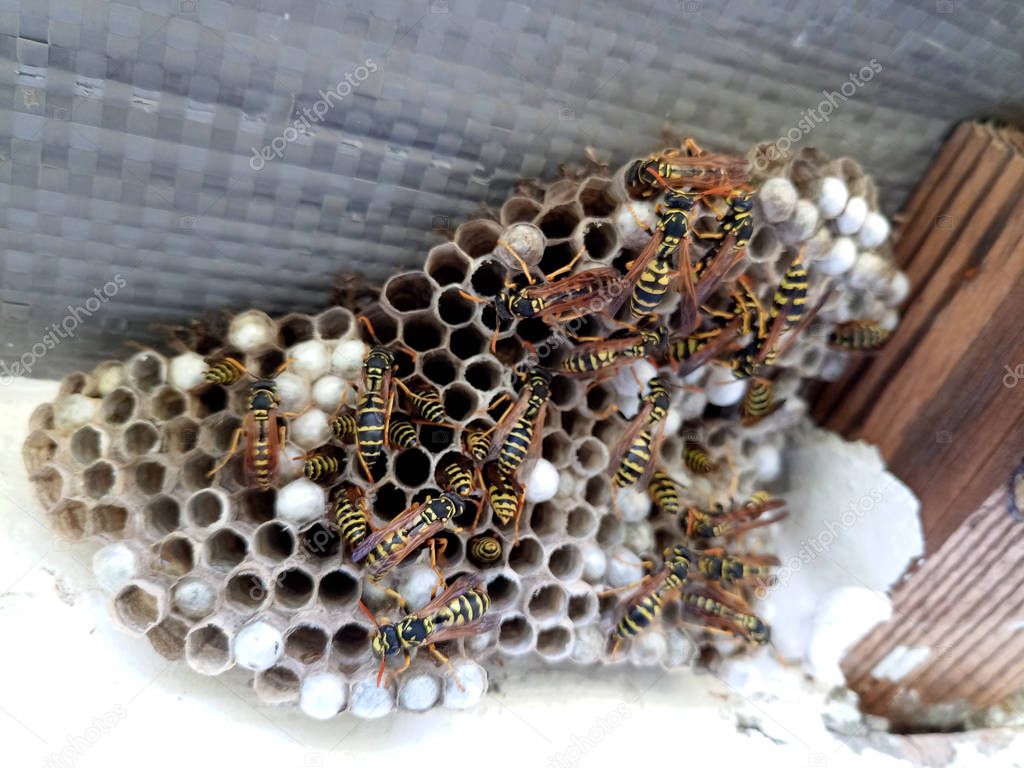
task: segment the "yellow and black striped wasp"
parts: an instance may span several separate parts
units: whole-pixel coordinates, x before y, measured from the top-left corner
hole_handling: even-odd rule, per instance
[[[362,377],[358,390],[356,412],[356,450],[361,467],[367,479],[372,479],[372,469],[383,453],[385,446],[390,445],[390,419],[394,404],[395,392],[392,386],[398,366],[395,351],[378,343],[369,349],[364,359]],[[366,328],[371,336],[376,339],[372,326],[366,316],[360,316],[359,320]]]
[[[724,192],[745,183],[747,176],[747,162],[741,157],[715,153],[707,153],[688,137],[682,148],[665,149],[647,158],[635,161],[625,171],[625,185],[627,193],[632,199],[649,199],[664,191],[688,189],[706,195]]]
[[[657,470],[652,473],[648,487],[648,493],[656,508],[665,514],[676,518],[682,511],[682,502],[679,484],[670,476],[661,470]]]
[[[365,560],[365,571],[370,581],[376,583],[411,554],[422,544],[433,537],[465,511],[465,502],[458,494],[448,491],[443,491],[436,495],[411,506],[397,516],[387,525],[369,534],[353,551],[352,558],[355,563]],[[431,564],[437,572],[436,550],[431,546]]]
[[[665,548],[663,555],[664,561],[663,567],[656,573],[645,578],[636,592],[624,601],[619,611],[613,632],[615,637],[615,644],[611,653],[616,653],[622,640],[638,635],[648,627],[660,613],[667,597],[672,593],[680,590],[687,581],[689,572],[694,560],[693,555],[688,548],[682,545]]]
[[[734,536],[750,530],[772,524],[788,516],[785,500],[773,499],[765,494],[756,494],[746,502],[733,506],[732,510],[717,509],[713,512],[703,511],[691,505],[679,522],[688,539],[709,539],[728,536]]]
[[[750,612],[749,608],[741,598],[708,585],[697,586],[691,583],[683,591],[680,600],[684,615],[698,619],[698,623],[707,628],[727,633],[754,644],[761,645],[770,641],[770,628],[758,617]]]
[[[718,463],[713,459],[705,446],[698,442],[691,440],[684,441],[682,459],[686,467],[694,474],[703,475],[712,473],[717,471],[719,467]]]
[[[525,382],[517,400],[511,404],[490,432],[491,446],[486,460],[495,460],[505,475],[515,476],[527,460],[536,457],[540,447],[540,440],[544,425],[553,373],[545,368],[533,367],[525,375]]]
[[[483,498],[472,498],[477,493],[484,493],[483,484],[479,470],[475,468],[471,459],[461,454],[454,454],[442,458],[438,463],[435,472],[435,482],[444,490],[457,494],[465,500],[473,502],[477,507],[477,513],[473,526],[474,530],[482,510]]]
[[[653,316],[648,316],[643,323],[634,328],[623,328],[615,331],[605,338],[597,337],[577,337],[576,341],[581,342],[574,347],[561,363],[562,373],[569,375],[584,375],[612,370],[639,359],[654,357],[664,346],[667,338],[667,331],[664,325],[657,323]]]
[[[210,363],[204,375],[204,379],[207,384],[217,384],[227,386],[235,383],[249,373],[244,365],[235,358],[228,356],[216,360]]]
[[[497,537],[487,534],[483,534],[472,538],[467,542],[467,556],[472,563],[479,568],[485,568],[495,565],[501,561],[504,551],[502,543]]]
[[[694,550],[695,570],[706,580],[720,583],[724,586],[741,585],[754,585],[766,587],[772,584],[774,579],[771,568],[779,566],[780,562],[775,556],[750,554],[738,555],[729,554],[724,548],[711,548],[700,550]]]
[[[831,347],[845,351],[868,352],[876,351],[886,343],[892,332],[874,321],[853,320],[837,324],[829,336],[828,340]]]
[[[513,522],[514,529],[513,533],[514,544],[518,544],[518,527],[525,501],[525,493],[523,488],[513,475],[504,472],[496,460],[484,464],[482,470],[482,480],[484,491],[493,511],[495,517],[503,526]],[[476,520],[473,526],[475,530],[478,520]]]
[[[656,377],[647,382],[647,391],[641,395],[641,407],[620,439],[608,465],[611,471],[613,490],[644,483],[654,471],[655,464],[664,436],[664,423],[671,403],[668,386],[663,379]],[[613,492],[612,503],[616,506],[616,497]]]
[[[306,478],[314,482],[327,483],[334,480],[341,471],[343,466],[343,461],[329,451],[318,451],[298,458],[303,461],[303,473]]]
[[[388,445],[402,450],[418,446],[419,442],[413,422],[407,415],[392,408],[390,415],[388,430]],[[358,422],[355,412],[349,408],[343,408],[330,420],[330,428],[333,435],[339,441],[347,442],[355,438],[357,432]]]
[[[463,442],[466,452],[470,456],[478,463],[484,462],[489,454],[492,442],[491,437],[491,432],[487,430],[466,430],[463,434]]]
[[[556,274],[547,275],[544,282],[535,282],[528,269],[524,272],[530,283],[520,288],[513,283],[506,284],[493,301],[496,313],[495,327],[491,341],[491,349],[494,353],[501,326],[515,320],[537,319],[549,324],[559,324],[591,314],[602,314],[625,291],[623,275],[613,267],[595,267],[558,280],[551,280]],[[477,303],[492,304],[490,301],[462,292],[464,297]],[[576,258],[568,266],[574,265]]]
[[[436,645],[468,635],[489,632],[498,626],[499,617],[487,613],[491,602],[478,577],[466,575],[460,577],[422,608],[409,614],[394,624],[386,620],[382,623],[360,602],[361,609],[376,623],[377,631],[371,640],[371,652],[381,660],[376,685],[381,686],[387,660],[402,654],[405,662],[397,674],[404,672],[411,663],[412,652],[424,645],[442,664],[449,664],[448,659],[436,649]]]
[[[244,372],[255,379],[249,387],[246,412],[242,425],[235,430],[228,450],[219,462],[206,474],[212,478],[224,467],[238,449],[241,438],[245,437],[244,474],[247,482],[255,484],[260,490],[268,490],[277,476],[280,450],[286,440],[286,427],[278,421],[279,416],[280,398],[273,378],[257,378],[243,368]],[[275,375],[285,369],[291,360],[287,360],[276,370]]]
[[[362,543],[370,533],[369,515],[363,490],[357,486],[349,483],[343,483],[332,491],[331,504],[335,521],[341,532],[342,537],[349,547],[353,549]]]
[[[423,419],[432,424],[446,424],[447,416],[439,393],[431,387],[421,384],[411,388],[400,381],[396,380],[399,386],[405,393],[412,410]]]

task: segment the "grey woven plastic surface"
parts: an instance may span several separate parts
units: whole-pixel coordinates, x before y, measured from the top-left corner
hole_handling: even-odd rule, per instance
[[[0,0],[0,284],[1,362],[24,362],[32,375],[58,374],[122,352],[125,339],[156,339],[153,322],[182,320],[212,308],[256,306],[273,313],[323,307],[335,271],[353,268],[379,280],[402,266],[419,265],[427,248],[482,204],[501,202],[519,177],[555,175],[561,162],[582,160],[588,144],[617,162],[658,145],[661,131],[669,125],[717,148],[737,150],[796,131],[797,143],[857,157],[879,182],[886,211],[896,211],[953,124],[969,116],[1020,118],[1024,6],[999,0],[719,3],[694,0],[604,3],[557,0],[535,4],[451,0],[374,2],[163,0],[111,4],[93,0]],[[866,66],[875,73],[834,105],[826,122],[806,114]]]

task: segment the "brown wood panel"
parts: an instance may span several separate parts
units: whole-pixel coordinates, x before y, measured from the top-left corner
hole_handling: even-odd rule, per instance
[[[991,494],[930,559],[928,565],[909,578],[896,594],[893,617],[870,633],[850,650],[842,665],[850,685],[859,694],[864,710],[889,717],[899,725],[916,726],[915,713],[902,710],[900,702],[918,701],[925,705],[964,702],[976,708],[988,707],[1024,685],[1024,632],[1015,626],[1024,615],[1024,524],[1011,519],[1007,511],[1007,494],[1005,488]],[[930,655],[915,669],[896,682],[870,676],[876,665],[898,646],[930,648]],[[918,596],[912,600],[905,599],[909,593]]]

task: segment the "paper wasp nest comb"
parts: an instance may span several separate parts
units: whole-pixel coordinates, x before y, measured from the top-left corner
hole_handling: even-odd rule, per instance
[[[357,604],[397,618],[391,599],[363,578],[361,565],[353,563],[329,514],[326,489],[302,477],[300,455],[331,442],[329,419],[361,373],[365,337],[351,310],[337,305],[315,316],[292,314],[275,321],[256,309],[233,316],[223,330],[186,334],[187,348],[165,356],[151,349],[65,378],[56,401],[36,409],[24,450],[25,463],[56,533],[71,540],[94,539],[96,579],[111,592],[115,618],[127,631],[145,636],[158,653],[212,676],[236,666],[251,669],[257,698],[268,704],[297,704],[314,718],[348,710],[361,717],[380,717],[395,708],[468,707],[486,690],[489,659],[520,657],[532,663],[627,663],[676,667],[694,663],[698,630],[684,630],[671,603],[660,620],[614,655],[608,636],[620,595],[601,594],[640,579],[644,560],[660,562],[662,549],[681,540],[678,521],[654,509],[643,491],[618,493],[621,518],[610,509],[609,450],[626,426],[621,415],[605,415],[611,403],[635,410],[636,390],[616,379],[588,389],[588,382],[556,375],[543,436],[542,455],[558,472],[555,497],[525,506],[518,543],[486,506],[476,532],[491,534],[503,544],[499,562],[479,570],[466,556],[474,505],[456,522],[464,531],[444,530],[443,576],[479,571],[501,623],[494,631],[445,646],[456,675],[421,652],[398,681],[378,689],[370,640],[376,628]],[[368,498],[377,528],[435,487],[435,468],[460,447],[463,430],[493,426],[502,394],[515,396],[513,367],[526,355],[525,341],[544,354],[558,350],[546,325],[529,320],[501,330],[493,355],[488,345],[497,319],[494,307],[466,299],[463,292],[489,299],[499,292],[516,263],[507,249],[547,274],[585,252],[575,271],[597,264],[622,264],[641,250],[656,219],[654,204],[626,201],[616,174],[603,171],[525,190],[502,205],[498,220],[472,219],[427,254],[423,269],[396,275],[363,311],[381,343],[399,342],[417,354],[399,353],[398,377],[437,388],[451,426],[418,426],[419,447],[384,454]],[[804,410],[798,391],[803,378],[839,374],[844,354],[828,350],[825,334],[836,321],[865,317],[894,323],[894,306],[906,293],[905,280],[876,249],[884,245],[889,228],[874,212],[874,188],[856,165],[805,151],[767,164],[753,179],[760,191],[754,235],[739,269],[753,276],[762,299],[768,300],[797,248],[805,242],[813,276],[809,305],[832,283],[836,287],[820,314],[823,331],[800,339],[780,362],[777,387],[786,407],[749,429],[728,416],[732,389],[705,365],[675,391],[661,464],[670,475],[685,479],[684,502],[702,503],[726,493],[732,476],[724,467],[731,456],[743,498],[778,478],[787,429]],[[282,412],[292,412],[277,485],[265,492],[244,483],[241,451],[213,478],[208,475],[243,421],[247,384],[201,386],[208,359],[233,356],[259,376],[276,375]],[[402,565],[392,583],[414,609],[428,601],[435,579],[424,554]],[[722,470],[705,476],[690,475],[680,460],[686,439],[701,439]],[[365,486],[350,449],[336,451],[345,463],[342,478]],[[714,228],[711,212],[700,211],[699,221]]]

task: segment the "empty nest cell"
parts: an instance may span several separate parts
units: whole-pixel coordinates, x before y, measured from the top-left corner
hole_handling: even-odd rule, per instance
[[[301,314],[290,314],[278,322],[278,336],[281,346],[287,348],[314,338],[315,334],[315,324],[311,317]],[[273,369],[261,371],[261,375],[269,375]],[[283,358],[276,363],[275,368],[283,362]]]
[[[230,637],[223,627],[213,623],[193,627],[186,636],[185,653],[187,663],[194,669],[202,674],[213,675],[219,674],[231,666],[230,647]]]
[[[121,387],[116,389],[103,398],[100,409],[101,418],[107,423],[113,425],[118,425],[126,423],[136,415],[138,403],[134,393],[129,388]]]
[[[420,360],[420,367],[423,375],[437,386],[444,386],[454,381],[459,371],[460,363],[444,350],[437,350],[425,353]]]
[[[248,545],[245,538],[237,532],[229,528],[222,528],[211,534],[203,544],[203,559],[211,569],[228,571],[241,563],[245,558],[248,552]]]
[[[160,442],[160,433],[153,424],[143,421],[137,421],[127,426],[122,434],[120,444],[122,453],[130,460],[150,453],[158,447]]]
[[[425,274],[418,272],[407,272],[391,278],[384,286],[383,297],[394,310],[400,313],[404,313],[427,309],[431,303],[434,286]]]
[[[260,526],[255,532],[253,538],[253,550],[255,555],[266,562],[275,563],[283,562],[292,556],[296,549],[296,542],[295,535],[287,525],[278,521],[268,521]]]
[[[484,219],[476,219],[462,224],[457,230],[454,242],[462,251],[472,258],[476,259],[492,252],[497,244],[501,233],[501,227],[495,222]]]
[[[304,664],[312,664],[322,659],[327,653],[330,640],[328,634],[322,627],[310,624],[300,624],[289,629],[285,636],[285,654]]]
[[[354,574],[342,569],[338,569],[330,572],[321,577],[317,593],[318,600],[324,607],[330,610],[335,610],[354,603],[359,597],[361,590],[359,582]]]
[[[143,509],[144,530],[154,538],[161,538],[167,534],[176,531],[180,525],[180,506],[176,500],[170,496],[160,495],[146,503]]]
[[[128,379],[137,389],[145,393],[149,393],[164,382],[166,377],[166,362],[159,354],[148,352],[144,352],[134,356],[128,363]]]
[[[186,537],[181,535],[174,535],[167,538],[159,545],[158,556],[162,570],[169,575],[177,577],[188,573],[194,566],[194,550],[192,542]]]
[[[22,450],[24,463],[29,473],[34,473],[52,459],[57,452],[58,444],[45,431],[36,430],[28,436]]]
[[[469,271],[472,262],[455,244],[450,243],[435,247],[429,252],[425,265],[425,272],[441,286],[462,283]]]
[[[312,600],[315,589],[315,583],[313,578],[305,569],[297,567],[283,569],[278,573],[274,581],[274,600],[276,604],[282,607],[293,610],[304,607]]]
[[[252,614],[259,610],[267,601],[269,597],[268,587],[263,578],[257,573],[250,571],[239,571],[231,576],[225,584],[224,592],[227,605],[239,612],[246,615]]]
[[[321,339],[328,340],[340,339],[346,335],[352,326],[353,319],[352,315],[348,310],[341,307],[334,307],[318,315],[315,322],[317,331]]]
[[[450,326],[458,326],[471,320],[475,312],[475,304],[470,300],[464,297],[458,289],[450,289],[442,293],[438,300],[438,315],[443,322]]]
[[[101,431],[91,425],[85,425],[72,434],[69,445],[72,457],[77,463],[87,466],[98,460],[102,455],[105,436]]]

